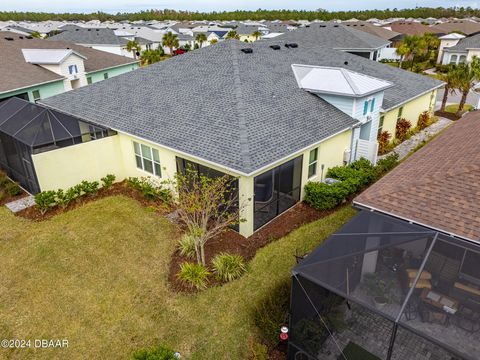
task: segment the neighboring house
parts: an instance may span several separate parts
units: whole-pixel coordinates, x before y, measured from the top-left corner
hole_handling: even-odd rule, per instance
[[[422,24],[422,23],[411,21],[396,21],[389,24],[382,26],[385,28],[392,31],[399,33],[400,35],[395,37],[391,39],[394,47],[398,47],[398,46],[403,40],[405,36],[409,35],[413,35],[422,36],[428,33],[433,34],[437,36],[442,36],[447,33],[441,29],[439,29],[434,25],[431,26]]]
[[[0,29],[0,31],[8,31],[17,34],[25,36],[29,36],[34,32],[31,30],[17,25],[13,25],[11,26],[7,26]]]
[[[62,27],[62,32],[49,38],[48,41],[65,41],[79,45],[114,54],[133,58],[133,52],[127,51],[126,47],[128,40],[115,34],[114,30],[105,28],[79,28],[81,27],[70,28]]]
[[[464,37],[457,40],[455,45],[448,47],[443,47],[443,54],[442,58],[441,63],[445,65],[448,64],[457,64],[466,62],[470,62],[474,56],[480,57],[480,34],[479,34],[468,37]],[[449,34],[453,37],[461,37],[457,34]],[[455,40],[450,40],[451,44],[455,42]]]
[[[204,173],[225,173],[237,177],[240,202],[246,204],[241,216],[247,220],[239,225],[241,235],[248,236],[302,199],[304,185],[309,181],[322,181],[329,167],[347,163],[364,155],[375,161],[376,136],[382,112],[403,107],[405,113],[411,114],[414,123],[422,111],[428,110],[430,98],[443,83],[436,80],[321,46],[313,34],[295,47],[282,45],[277,51],[277,39],[249,44],[230,40],[177,57],[110,80],[44,100],[43,104],[54,110],[116,133],[103,139],[32,155],[36,182],[41,190],[67,188],[85,179],[93,180],[112,172],[120,180],[130,176],[152,176],[159,179],[171,178],[191,163]],[[132,92],[132,83],[143,85]],[[334,80],[326,83],[325,78]]]
[[[372,354],[368,357],[389,360],[415,359],[420,360],[478,359],[478,343],[480,339],[480,202],[477,197],[480,192],[480,158],[477,151],[480,146],[480,114],[474,111],[452,126],[354,199],[354,206],[359,210],[358,214],[297,265],[292,272],[292,293],[290,299],[289,350],[288,359],[309,358],[316,359],[318,354],[328,352],[332,359],[347,357],[347,348],[359,348]]]
[[[468,20],[452,20],[454,21],[445,22],[440,24],[436,24],[434,28],[438,29],[446,34],[454,33],[454,32],[462,34],[469,36],[474,35],[480,33],[480,23],[474,21]]]
[[[0,32],[0,52],[2,56],[0,63],[0,100],[12,97],[19,97],[32,102],[65,92],[92,83],[130,71],[138,67],[138,62],[124,57],[114,55],[69,43],[60,41],[53,42],[14,34],[9,32]]]
[[[453,47],[453,46],[457,45],[460,40],[465,38],[467,36],[457,33],[452,33],[439,37],[440,43],[438,51],[437,63],[442,63],[445,54],[444,51],[447,48]]]

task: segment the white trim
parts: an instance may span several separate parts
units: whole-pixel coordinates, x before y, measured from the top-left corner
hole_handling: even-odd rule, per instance
[[[426,91],[421,93],[418,95],[400,103],[392,107],[385,109],[381,109],[384,110],[380,112],[384,112],[382,113],[388,112],[397,108],[401,107],[409,102],[425,95],[436,90],[437,90],[445,85],[445,84],[443,81],[442,84],[435,87]]]
[[[127,63],[118,65],[117,65],[110,67],[103,68],[98,70],[93,70],[89,72],[85,72],[86,75],[89,75],[98,72],[113,69],[120,67],[136,64],[138,64],[141,62],[138,60]]]
[[[394,217],[396,218],[410,223],[419,225],[437,231],[441,232],[450,236],[459,238],[468,241],[478,244],[480,242],[477,240],[471,239],[461,235],[433,226],[405,217],[396,214],[388,211],[382,210],[373,206],[367,205],[353,200],[353,204],[370,210],[370,211],[377,212]]]
[[[62,81],[62,82],[66,79],[65,77],[61,77],[56,80],[45,81],[45,82],[35,84],[10,90],[5,90],[7,91],[0,92],[0,96],[2,94],[19,91],[24,89],[28,89],[34,87],[40,86],[51,83],[56,82]]]

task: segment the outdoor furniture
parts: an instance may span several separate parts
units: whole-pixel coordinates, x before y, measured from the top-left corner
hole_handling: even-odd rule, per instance
[[[468,299],[461,305],[459,310],[455,315],[453,319],[456,326],[470,333],[475,333],[480,331],[480,304],[472,300]]]
[[[459,308],[459,304],[458,300],[451,298],[436,291],[424,288],[420,295],[421,305],[419,311],[423,321],[437,323],[444,325],[448,325],[449,321],[449,315],[455,314]]]

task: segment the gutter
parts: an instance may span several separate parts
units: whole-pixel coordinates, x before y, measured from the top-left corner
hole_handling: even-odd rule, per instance
[[[433,226],[405,217],[396,214],[389,211],[387,211],[368,205],[355,201],[353,201],[353,205],[361,208],[366,209],[372,212],[377,212],[405,221],[409,223],[419,225],[447,235],[451,237],[459,238],[459,239],[471,242],[478,244],[479,240],[472,239],[455,233],[449,232],[443,229]]]
[[[0,94],[4,94],[12,92],[30,88],[32,87],[39,86],[55,82],[62,81],[66,78],[63,77],[59,77],[59,78],[55,80],[51,80],[43,82],[25,86],[23,87],[12,89],[0,92]]]
[[[87,75],[89,75],[97,72],[104,71],[110,69],[114,69],[120,67],[129,65],[136,64],[140,63],[140,60],[135,60],[137,61],[134,61],[127,63],[113,66],[99,69],[98,70],[94,70],[87,72],[84,73]]]

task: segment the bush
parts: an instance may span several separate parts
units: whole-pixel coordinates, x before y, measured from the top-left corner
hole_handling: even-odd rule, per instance
[[[225,253],[220,254],[215,256],[212,262],[213,268],[216,275],[217,279],[227,282],[234,280],[242,276],[246,271],[246,265],[244,260],[242,256]]]
[[[397,121],[396,128],[395,137],[401,141],[405,140],[406,136],[408,132],[412,126],[411,122],[403,118]]]
[[[290,278],[285,278],[272,289],[266,292],[264,297],[258,303],[254,305],[252,317],[256,326],[259,330],[262,337],[269,346],[273,346],[277,345],[279,341],[280,329],[286,323],[288,314],[290,295]]]
[[[106,176],[101,178],[102,183],[102,187],[107,189],[111,187],[113,184],[116,178],[115,175],[111,174],[107,174]]]
[[[42,215],[44,214],[53,207],[56,206],[56,192],[54,191],[42,191],[44,192],[37,193],[35,196],[35,202],[37,207],[40,211]]]
[[[377,161],[376,170],[376,177],[378,178],[382,176],[386,173],[391,170],[396,166],[398,165],[399,161],[399,157],[397,153],[394,153],[389,155],[384,158]]]
[[[197,289],[203,289],[207,287],[208,281],[208,277],[210,273],[203,265],[194,263],[183,263],[180,267],[180,271],[177,275],[180,280],[188,284],[188,285]]]
[[[428,111],[424,111],[424,112],[420,114],[418,119],[417,126],[419,130],[422,130],[432,124],[432,120],[430,115]]]
[[[318,210],[325,210],[334,208],[338,205],[349,195],[349,191],[345,188],[341,182],[332,184],[330,185],[325,183],[315,182],[308,182],[305,187],[305,202],[314,208]]]
[[[135,352],[132,356],[132,360],[177,360],[174,350],[168,347],[161,345],[147,350],[146,349],[142,349]]]
[[[6,193],[11,196],[16,196],[21,194],[22,192],[22,191],[19,185],[16,183],[9,181],[4,187]]]
[[[189,258],[194,259],[196,255],[195,244],[195,239],[194,235],[187,233],[185,233],[179,241],[179,247],[180,253],[181,255]]]
[[[0,188],[4,188],[10,181],[6,174],[2,171],[0,171]]]
[[[96,194],[98,192],[99,186],[99,182],[97,181],[90,182],[85,180],[79,184],[82,192],[86,195],[92,196]]]
[[[168,203],[172,198],[172,194],[170,190],[160,185],[155,184],[148,178],[141,177],[143,178],[129,177],[126,183],[128,187],[130,187],[142,193],[143,196],[148,199],[154,200],[158,199]]]
[[[266,345],[254,341],[250,341],[249,344],[250,355],[249,358],[251,360],[268,360],[268,349]]]
[[[387,147],[390,141],[392,136],[391,135],[388,131],[382,131],[378,136],[377,140],[378,142],[378,153],[381,155],[385,154],[387,151]]]

